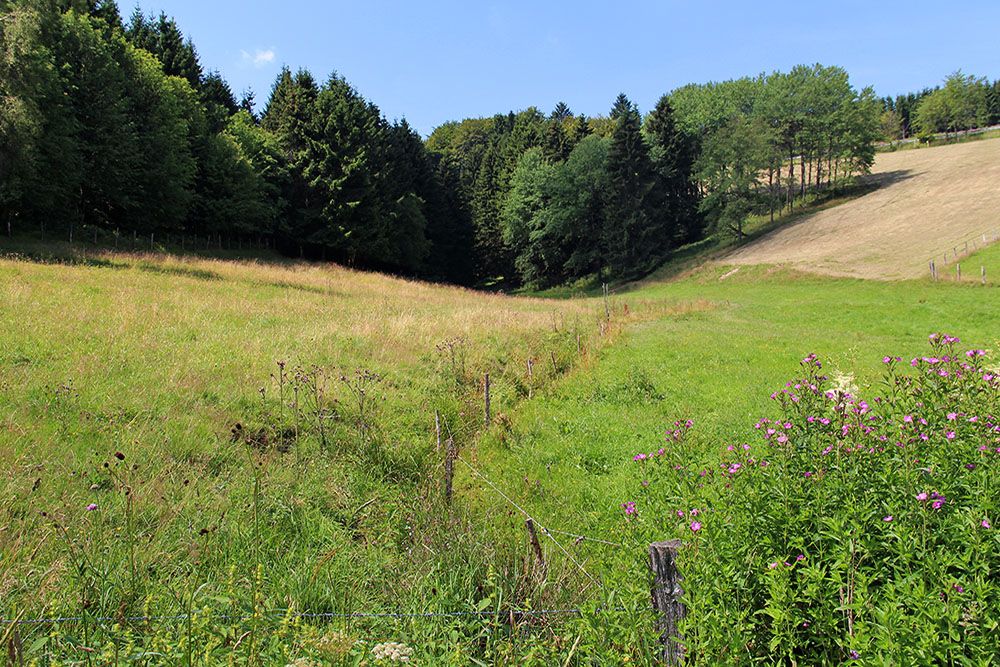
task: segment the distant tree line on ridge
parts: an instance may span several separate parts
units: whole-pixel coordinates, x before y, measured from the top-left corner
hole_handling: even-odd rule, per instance
[[[989,82],[986,78],[963,74],[960,70],[948,75],[942,87],[926,88],[919,92],[884,98],[881,124],[884,141],[895,141],[913,136],[926,140],[936,133],[956,133],[1000,124],[1000,79]]]
[[[886,112],[901,113],[901,127],[927,127],[932,113],[919,110],[939,93],[933,90],[905,100],[877,100],[870,89],[855,91],[842,68],[803,65],[788,72],[680,88],[662,97],[646,118],[623,93],[604,117],[575,116],[562,102],[548,115],[535,108],[442,124],[425,141],[403,120],[391,122],[339,74],[318,82],[309,71],[282,68],[258,117],[252,92],[237,98],[218,72],[204,72],[195,47],[171,18],[135,13],[125,22],[111,0],[0,0],[0,214],[8,230],[32,228],[72,238],[87,234],[166,237],[266,244],[286,254],[471,285],[544,287],[579,280],[629,279],[653,270],[673,249],[723,230],[740,235],[748,215],[775,215],[819,190],[837,189],[873,164],[874,142],[885,136]]]

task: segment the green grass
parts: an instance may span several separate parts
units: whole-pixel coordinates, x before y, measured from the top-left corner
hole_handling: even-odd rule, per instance
[[[947,137],[934,138],[926,142],[922,142],[918,140],[905,143],[889,143],[877,147],[875,151],[880,153],[925,148],[960,143],[964,143],[1000,137],[1000,129],[996,129],[974,134],[965,135],[958,134]]]
[[[917,281],[894,283],[824,278],[764,267],[746,267],[720,282],[728,267],[712,267],[678,282],[650,285],[618,299],[635,308],[648,301],[663,309],[662,314],[632,326],[617,344],[603,352],[599,363],[576,372],[550,389],[542,399],[526,403],[515,412],[511,432],[485,439],[478,454],[501,486],[511,491],[544,525],[614,541],[628,539],[619,506],[638,495],[632,455],[657,450],[665,431],[675,420],[694,419],[701,440],[719,447],[748,439],[757,420],[776,411],[768,396],[797,374],[799,359],[812,352],[818,353],[831,373],[856,374],[857,385],[868,388],[879,376],[883,354],[911,356],[925,353],[927,334],[941,330],[960,336],[967,345],[995,348],[1000,344],[1000,295],[996,288]],[[577,559],[588,559],[597,572],[614,559],[602,545],[584,543],[574,548]],[[492,492],[470,477],[467,482],[488,498]],[[512,536],[520,529],[516,522],[510,525]],[[632,545],[640,559],[642,545]]]
[[[642,566],[645,553],[622,522],[620,504],[638,495],[631,455],[658,447],[666,427],[677,419],[694,419],[703,442],[719,446],[746,438],[757,418],[774,412],[767,396],[797,371],[799,358],[816,351],[832,372],[853,373],[862,388],[874,381],[883,354],[921,354],[930,331],[946,330],[981,348],[998,346],[1000,296],[995,287],[924,281],[893,283],[832,279],[763,267],[706,268],[670,282],[645,282],[612,298],[616,321],[601,337],[601,300],[546,300],[488,295],[317,266],[102,254],[71,264],[0,260],[0,461],[0,597],[3,615],[123,616],[199,610],[189,628],[175,623],[90,623],[25,629],[18,641],[57,661],[92,658],[78,647],[91,643],[109,661],[123,651],[158,650],[176,663],[215,664],[229,654],[270,665],[302,655],[337,661],[325,650],[347,636],[335,659],[357,665],[377,639],[399,639],[414,645],[423,664],[538,664],[648,662],[656,649]],[[362,620],[324,625],[261,616],[265,611],[287,609],[327,612],[492,610],[579,605],[629,610],[548,621]],[[279,401],[278,360],[310,377],[314,366],[326,370],[327,447],[322,447],[307,398],[296,412],[289,378]],[[442,413],[460,448],[454,505],[443,504],[442,453],[434,449],[433,411]],[[533,561],[521,514],[497,489],[549,528],[614,542],[618,547],[555,533],[561,547],[544,537],[545,573]],[[386,377],[366,389],[377,410],[363,417],[347,382],[359,367]],[[494,425],[481,435],[480,374],[488,369],[493,381]],[[473,465],[498,487],[489,486],[462,462]],[[526,358],[535,359],[533,382],[526,378]],[[457,340],[455,364],[443,342]],[[221,623],[211,619],[221,612],[241,618]]]
[[[0,615],[113,617],[175,614],[189,607],[246,618],[214,633],[210,619],[187,642],[175,624],[130,627],[139,646],[168,643],[176,661],[198,654],[209,665],[239,640],[246,660],[272,662],[294,649],[273,619],[255,626],[261,613],[288,609],[313,612],[471,610],[488,597],[518,604],[516,576],[495,576],[516,561],[508,545],[489,543],[489,526],[443,506],[441,452],[435,450],[434,413],[440,413],[445,438],[453,434],[459,447],[467,447],[482,426],[481,377],[487,371],[492,377],[492,409],[499,420],[527,395],[578,363],[577,348],[600,346],[596,303],[503,297],[315,265],[100,253],[48,261],[0,258],[0,457],[5,467],[0,482]],[[57,661],[85,655],[77,647],[94,639],[104,654],[115,649],[109,622],[60,627],[64,635],[46,645]],[[45,639],[47,627],[21,631],[25,644]],[[522,375],[527,357],[540,359],[531,384]],[[319,410],[311,383],[320,384]]]

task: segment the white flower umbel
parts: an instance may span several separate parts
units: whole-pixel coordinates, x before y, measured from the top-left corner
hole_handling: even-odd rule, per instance
[[[397,642],[386,642],[374,646],[372,650],[372,654],[377,661],[381,661],[409,663],[413,654],[413,649],[405,644]]]

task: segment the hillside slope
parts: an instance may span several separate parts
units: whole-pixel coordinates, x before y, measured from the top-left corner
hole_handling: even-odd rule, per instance
[[[785,264],[803,270],[837,276],[882,279],[903,279],[924,275],[933,256],[941,266],[944,251],[975,238],[981,243],[983,233],[995,235],[1000,227],[1000,139],[987,140],[925,149],[878,154],[871,177],[882,186],[867,195],[839,206],[816,213],[733,251],[720,260],[727,264]]]

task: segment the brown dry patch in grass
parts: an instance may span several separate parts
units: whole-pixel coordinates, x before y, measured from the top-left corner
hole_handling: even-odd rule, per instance
[[[920,150],[878,154],[871,178],[881,186],[870,194],[809,216],[735,250],[720,259],[723,264],[784,264],[806,271],[837,276],[891,280],[916,278],[926,274],[929,259],[954,245],[1000,226],[1000,138]]]

